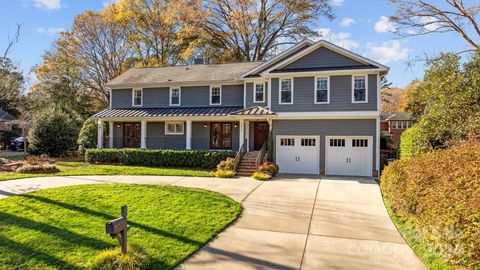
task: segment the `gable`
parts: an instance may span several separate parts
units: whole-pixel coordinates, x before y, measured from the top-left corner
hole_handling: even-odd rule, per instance
[[[289,64],[277,70],[284,70],[313,69],[336,68],[343,68],[347,67],[356,68],[363,68],[361,67],[369,68],[373,66],[365,64],[348,57],[324,47],[320,47],[312,52]]]

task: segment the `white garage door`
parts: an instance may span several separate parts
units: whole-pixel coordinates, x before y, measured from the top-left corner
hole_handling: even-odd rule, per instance
[[[320,141],[318,136],[276,136],[276,161],[280,168],[280,173],[314,174],[319,174],[319,165]]]
[[[363,176],[372,176],[372,170],[373,152],[372,150],[373,140],[371,136],[365,137],[342,137],[326,136],[326,175],[340,175]]]

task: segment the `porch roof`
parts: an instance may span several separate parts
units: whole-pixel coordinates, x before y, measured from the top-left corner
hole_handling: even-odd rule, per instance
[[[259,106],[253,106],[255,107],[251,107],[239,110],[231,113],[231,115],[272,115],[276,114],[267,108]]]
[[[94,115],[93,118],[118,118],[153,117],[175,117],[198,116],[227,116],[234,112],[238,111],[243,109],[243,107],[232,106],[224,107],[188,107],[166,108],[127,108],[123,109],[119,108],[111,109],[106,109]]]

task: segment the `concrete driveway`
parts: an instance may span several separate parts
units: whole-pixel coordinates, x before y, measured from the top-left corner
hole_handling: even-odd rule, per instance
[[[0,198],[34,190],[69,185],[117,182],[128,183],[167,184],[208,189],[222,193],[242,203],[244,209],[240,218],[232,225],[177,268],[182,269],[346,269],[426,269],[400,235],[391,221],[384,206],[378,186],[374,180],[365,178],[325,177],[321,179],[299,176],[278,176],[275,181],[260,182],[246,178],[227,179],[148,176],[73,176],[71,177],[56,177],[34,178],[0,182]]]

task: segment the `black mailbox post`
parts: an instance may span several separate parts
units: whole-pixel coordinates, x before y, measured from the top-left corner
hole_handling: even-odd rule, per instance
[[[106,223],[106,233],[110,235],[112,238],[116,238],[119,242],[121,246],[122,252],[124,254],[126,254],[127,250],[127,231],[128,231],[130,227],[127,223],[127,206],[125,205],[121,207],[121,217],[110,221]]]

